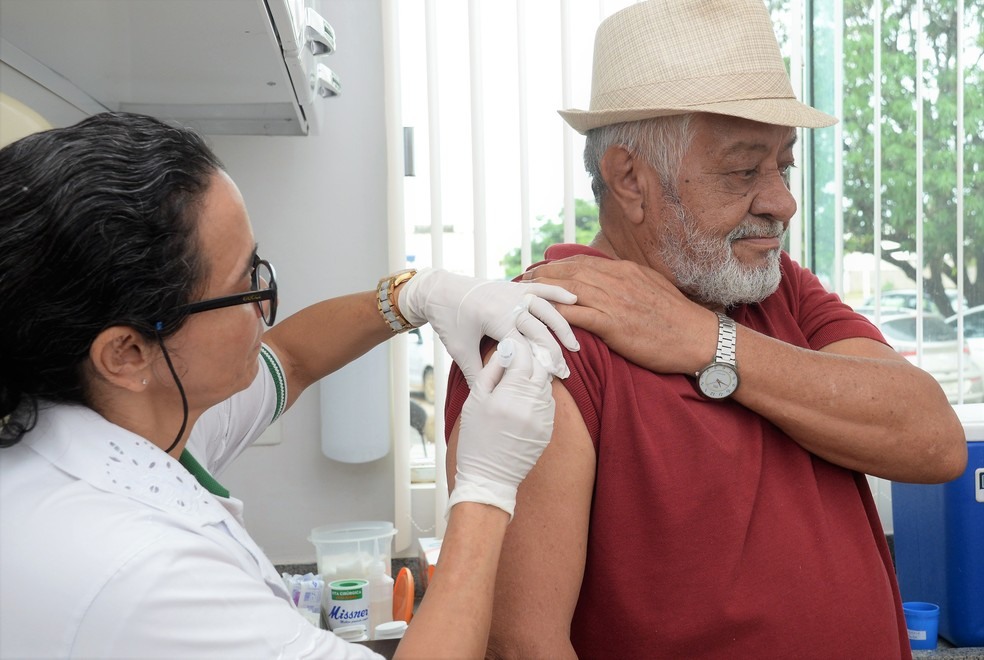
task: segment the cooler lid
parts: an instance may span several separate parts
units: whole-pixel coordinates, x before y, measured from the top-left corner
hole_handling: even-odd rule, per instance
[[[984,403],[976,403],[974,404],[958,404],[953,406],[964,428],[967,441],[984,441]]]

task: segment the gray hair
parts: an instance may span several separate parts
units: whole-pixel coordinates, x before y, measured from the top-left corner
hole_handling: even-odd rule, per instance
[[[691,144],[694,134],[691,124],[692,114],[681,114],[610,125],[596,128],[587,132],[584,153],[584,166],[592,180],[592,190],[599,206],[608,188],[601,174],[600,165],[603,155],[611,146],[622,146],[634,155],[640,156],[657,171],[666,193],[675,197],[677,192],[675,183],[684,154]]]
[[[129,325],[147,339],[173,336],[188,315],[180,309],[205,289],[206,263],[197,235],[202,205],[221,162],[199,134],[146,116],[126,113],[100,113],[71,126],[35,133],[0,149],[0,425],[0,448],[17,443],[36,423],[41,402],[93,405],[86,372],[91,344],[104,329],[117,325]]]

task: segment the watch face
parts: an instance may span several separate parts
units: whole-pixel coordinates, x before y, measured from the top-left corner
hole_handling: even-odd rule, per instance
[[[721,363],[714,363],[705,368],[700,374],[698,380],[700,390],[705,396],[715,399],[721,399],[729,396],[738,388],[738,374],[731,366]]]

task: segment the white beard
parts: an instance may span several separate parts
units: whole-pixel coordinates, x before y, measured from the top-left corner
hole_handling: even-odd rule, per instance
[[[747,236],[782,237],[786,230],[780,222],[770,222],[764,225],[760,222],[744,221],[722,239],[706,235],[698,228],[696,219],[680,204],[676,204],[678,218],[683,232],[665,232],[660,246],[661,258],[674,275],[679,289],[699,303],[719,305],[729,308],[742,304],[760,302],[777,290],[781,279],[780,250],[775,248],[767,253],[767,263],[759,267],[749,267],[739,261],[733,251],[733,242]]]

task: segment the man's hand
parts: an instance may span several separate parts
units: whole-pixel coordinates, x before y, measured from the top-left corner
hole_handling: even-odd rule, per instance
[[[717,321],[714,313],[685,297],[668,279],[658,272],[628,260],[615,260],[584,255],[579,255],[534,267],[523,275],[524,281],[560,286],[577,295],[577,305],[560,307],[559,311],[571,324],[589,331],[601,338],[611,349],[645,368],[658,373],[679,373],[691,375],[708,363],[713,356],[717,338]]]

